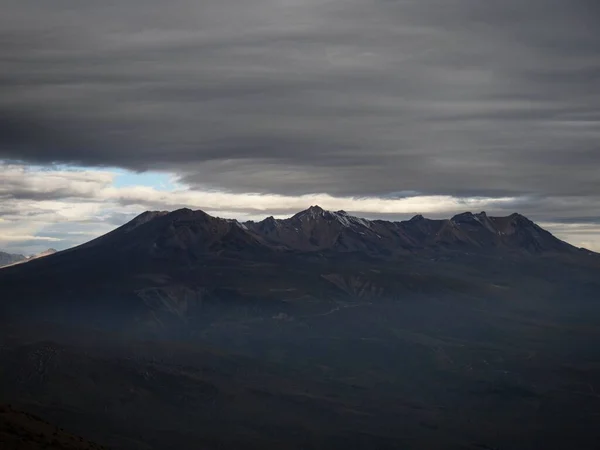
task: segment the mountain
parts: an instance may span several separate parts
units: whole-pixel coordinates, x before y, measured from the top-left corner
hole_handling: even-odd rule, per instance
[[[556,238],[525,217],[516,213],[506,217],[488,217],[485,212],[474,214],[468,212],[457,215],[448,220],[431,220],[419,215],[408,221],[400,222],[391,222],[380,220],[371,221],[350,215],[344,211],[330,212],[315,205],[287,219],[277,220],[271,217],[259,222],[246,222],[246,227],[272,245],[302,251],[316,251],[329,250],[345,252],[363,252],[372,254],[389,255],[427,250],[494,251],[503,250],[530,253],[556,252],[563,253],[578,251],[574,247]]]
[[[50,248],[46,250],[35,255],[33,255],[28,259],[34,259],[51,255],[57,252],[58,251],[52,248]]]
[[[525,217],[516,213],[506,217],[488,217],[485,212],[474,214],[468,212],[443,220],[431,220],[418,215],[407,221],[395,222],[359,218],[342,211],[326,211],[316,205],[287,219],[276,219],[269,217],[259,222],[250,221],[242,223],[235,220],[213,217],[200,210],[182,209],[171,212],[161,211],[150,211],[143,213],[128,223],[105,235],[63,253],[69,257],[106,254],[110,257],[116,255],[129,258],[149,258],[174,262],[193,262],[209,255],[227,255],[238,257],[266,253],[282,253],[289,252],[310,254],[315,252],[338,253],[361,253],[372,256],[390,257],[430,251],[488,252],[512,252],[530,254],[579,252],[578,249],[556,238]],[[12,256],[30,260],[53,254],[56,250],[50,250],[30,257]]]
[[[484,213],[464,213],[440,221],[417,216],[402,222],[363,219],[342,211],[327,211],[314,206],[291,217],[241,223],[190,210],[147,212],[105,235],[74,248],[0,270],[0,402],[46,418],[53,423],[112,448],[135,449],[190,448],[225,449],[312,448],[316,449],[479,448],[543,449],[596,448],[600,433],[596,425],[600,371],[600,303],[600,256],[561,241],[520,214],[493,218]]]
[[[260,249],[263,245],[257,237],[247,232],[244,226],[236,221],[212,217],[202,211],[193,211],[187,208],[171,212],[146,212],[116,230],[87,243],[68,251],[70,255],[85,252],[97,254],[107,252],[111,255],[119,254],[130,258],[153,258],[172,262],[193,261],[207,254],[220,254],[224,252],[250,252]]]
[[[342,211],[332,212],[313,206],[287,219],[267,218],[263,221],[246,223],[213,217],[202,211],[182,209],[171,212],[146,212],[111,232],[80,246],[0,271],[0,306],[5,312],[61,316],[77,314],[99,320],[120,311],[119,316],[127,323],[176,328],[175,323],[205,320],[211,312],[222,311],[225,306],[235,307],[236,314],[248,314],[248,308],[266,309],[276,314],[302,314],[335,300],[385,298],[428,293],[447,294],[451,292],[487,292],[491,277],[518,280],[536,268],[551,263],[556,265],[568,260],[587,267],[596,263],[597,255],[576,248],[556,238],[522,215],[515,214],[505,217],[489,217],[484,213],[463,213],[446,220],[433,220],[418,216],[403,222],[361,219]],[[520,265],[528,266],[519,274],[513,273]]]
[[[21,254],[12,254],[0,252],[0,267],[10,266],[11,265],[23,263],[31,260],[48,256],[57,252],[55,249],[50,248],[50,249],[44,251],[34,255],[29,256],[25,256]]]
[[[381,239],[374,229],[371,222],[351,216],[343,211],[334,212],[326,211],[317,206],[313,206],[305,211],[300,212],[288,219],[278,220],[270,217],[260,222],[245,222],[247,229],[261,237],[268,243],[276,247],[292,249],[302,251],[315,251],[331,249],[341,251],[368,251],[371,247],[373,239]]]
[[[14,254],[3,252],[0,251],[0,267],[11,265],[25,260],[27,259],[27,257],[21,254]]]

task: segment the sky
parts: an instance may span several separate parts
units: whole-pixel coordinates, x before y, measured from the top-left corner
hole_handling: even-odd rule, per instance
[[[101,2],[23,0],[2,0],[0,24],[0,250],[26,253],[71,247],[113,229],[146,209],[168,210],[182,207],[199,208],[217,216],[256,220],[271,214],[281,218],[314,204],[366,217],[401,220],[417,214],[438,218],[469,210],[502,216],[518,211],[573,244],[600,251],[600,3],[596,0],[505,0],[497,3],[478,0],[176,0],[109,0]]]

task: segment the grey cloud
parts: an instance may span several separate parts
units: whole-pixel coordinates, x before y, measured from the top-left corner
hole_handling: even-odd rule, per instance
[[[157,2],[135,0],[85,3],[62,0],[54,2],[4,2],[0,38],[0,157],[21,161],[171,170],[194,187],[243,192],[298,194],[322,192],[334,195],[385,196],[404,189],[426,194],[588,198],[599,193],[600,83],[600,8],[594,0],[544,0],[489,2],[474,0],[334,0],[324,1],[225,0]],[[540,217],[561,212],[546,201],[524,205]]]
[[[93,195],[89,195],[83,196],[79,193],[67,188],[60,188],[46,191],[40,191],[38,192],[26,189],[16,189],[5,195],[0,195],[0,200],[32,200],[36,201],[53,200],[63,200],[76,201],[84,199],[88,202],[95,200]]]
[[[0,208],[0,212],[6,209],[7,205],[23,200],[38,202],[43,201],[59,200],[68,201],[72,203],[82,201],[89,202],[100,201],[104,200],[98,197],[101,189],[109,184],[111,180],[101,175],[96,177],[92,174],[69,172],[50,173],[51,177],[45,177],[40,184],[36,182],[45,171],[25,171],[6,165],[0,164]]]

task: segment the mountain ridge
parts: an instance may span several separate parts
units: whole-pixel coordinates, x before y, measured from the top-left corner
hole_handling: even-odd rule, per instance
[[[187,244],[199,244],[198,239],[192,239],[192,235],[199,233],[214,244],[204,249],[217,251],[222,248],[216,241],[230,239],[236,234],[238,240],[237,249],[245,243],[256,247],[307,252],[330,250],[337,251],[360,251],[385,255],[396,252],[406,253],[429,249],[511,250],[532,253],[573,252],[581,250],[557,238],[521,214],[515,213],[508,216],[492,217],[483,212],[474,214],[470,212],[457,214],[449,219],[429,219],[419,215],[404,221],[370,220],[348,214],[344,211],[329,211],[314,205],[287,218],[279,219],[270,216],[260,221],[241,222],[235,219],[223,219],[211,216],[203,211],[185,208],[172,211],[146,211],[118,229],[91,242],[97,241],[119,231],[128,233],[136,229],[161,220],[180,230],[177,237],[171,232],[171,244],[184,248]],[[180,231],[187,226],[187,231]]]
[[[429,219],[420,214],[403,221],[370,220],[352,215],[342,210],[329,212],[316,204],[287,218],[277,219],[271,216],[259,221],[242,221],[211,216],[204,211],[183,208],[172,211],[145,211],[117,229],[79,246],[66,250],[66,252],[99,245],[104,242],[123,240],[124,249],[133,245],[130,239],[123,236],[153,240],[144,244],[149,255],[157,255],[161,248],[196,254],[227,252],[288,251],[305,253],[322,252],[359,252],[373,256],[392,257],[399,254],[405,255],[426,251],[459,251],[518,252],[532,254],[591,252],[574,246],[557,238],[526,217],[518,213],[497,217],[489,216],[484,212],[477,213],[467,212],[457,214],[448,219]]]
[[[285,219],[268,218],[257,222],[219,218],[186,208],[173,211],[146,212],[107,234],[79,246],[39,259],[0,270],[0,312],[15,317],[36,314],[64,319],[75,315],[93,323],[100,321],[114,327],[116,316],[128,326],[145,324],[179,330],[179,326],[166,325],[208,321],[209,311],[246,316],[252,308],[271,314],[305,315],[331,310],[331,302],[366,302],[415,296],[500,295],[499,286],[555,282],[547,279],[568,269],[578,278],[590,280],[600,266],[598,255],[577,248],[560,240],[522,215],[491,217],[486,214],[463,213],[448,219],[429,219],[419,216],[400,222],[361,219],[342,211],[330,211],[314,206]],[[592,284],[576,285],[587,292]],[[566,283],[561,289],[572,290]]]
[[[27,256],[20,254],[13,254],[5,252],[0,251],[0,268],[9,266],[17,264],[21,264],[32,260],[48,256],[53,254],[58,251],[50,247],[49,249],[33,255]]]

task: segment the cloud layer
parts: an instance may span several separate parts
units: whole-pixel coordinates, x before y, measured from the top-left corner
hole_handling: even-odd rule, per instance
[[[516,210],[578,236],[578,242],[590,242],[599,219],[600,194],[600,6],[596,0],[506,0],[498,3],[473,0],[175,0],[169,2],[130,0],[97,2],[4,0],[0,22],[0,158],[14,165],[1,167],[0,240],[29,247],[42,239],[63,239],[70,244],[124,220],[140,210],[191,206],[226,215],[287,214],[313,203],[366,215],[398,218],[413,212],[444,215],[468,209],[485,209],[500,213]],[[149,187],[115,187],[113,167],[135,171],[158,170],[172,174],[180,187],[171,192]],[[53,170],[54,164],[91,168],[89,172]],[[28,164],[36,164],[31,175],[17,174]]]
[[[179,173],[185,183],[201,188],[294,195],[324,192],[338,196],[357,195],[382,196],[408,190],[427,195],[491,196],[540,195],[590,195],[600,191],[600,174],[596,169],[600,131],[600,7],[593,0],[545,0],[486,2],[475,0],[223,0],[158,2],[137,0],[94,2],[7,0],[0,17],[2,73],[0,77],[0,157],[39,163],[61,162],[87,166],[114,166],[137,170],[158,169]]]

